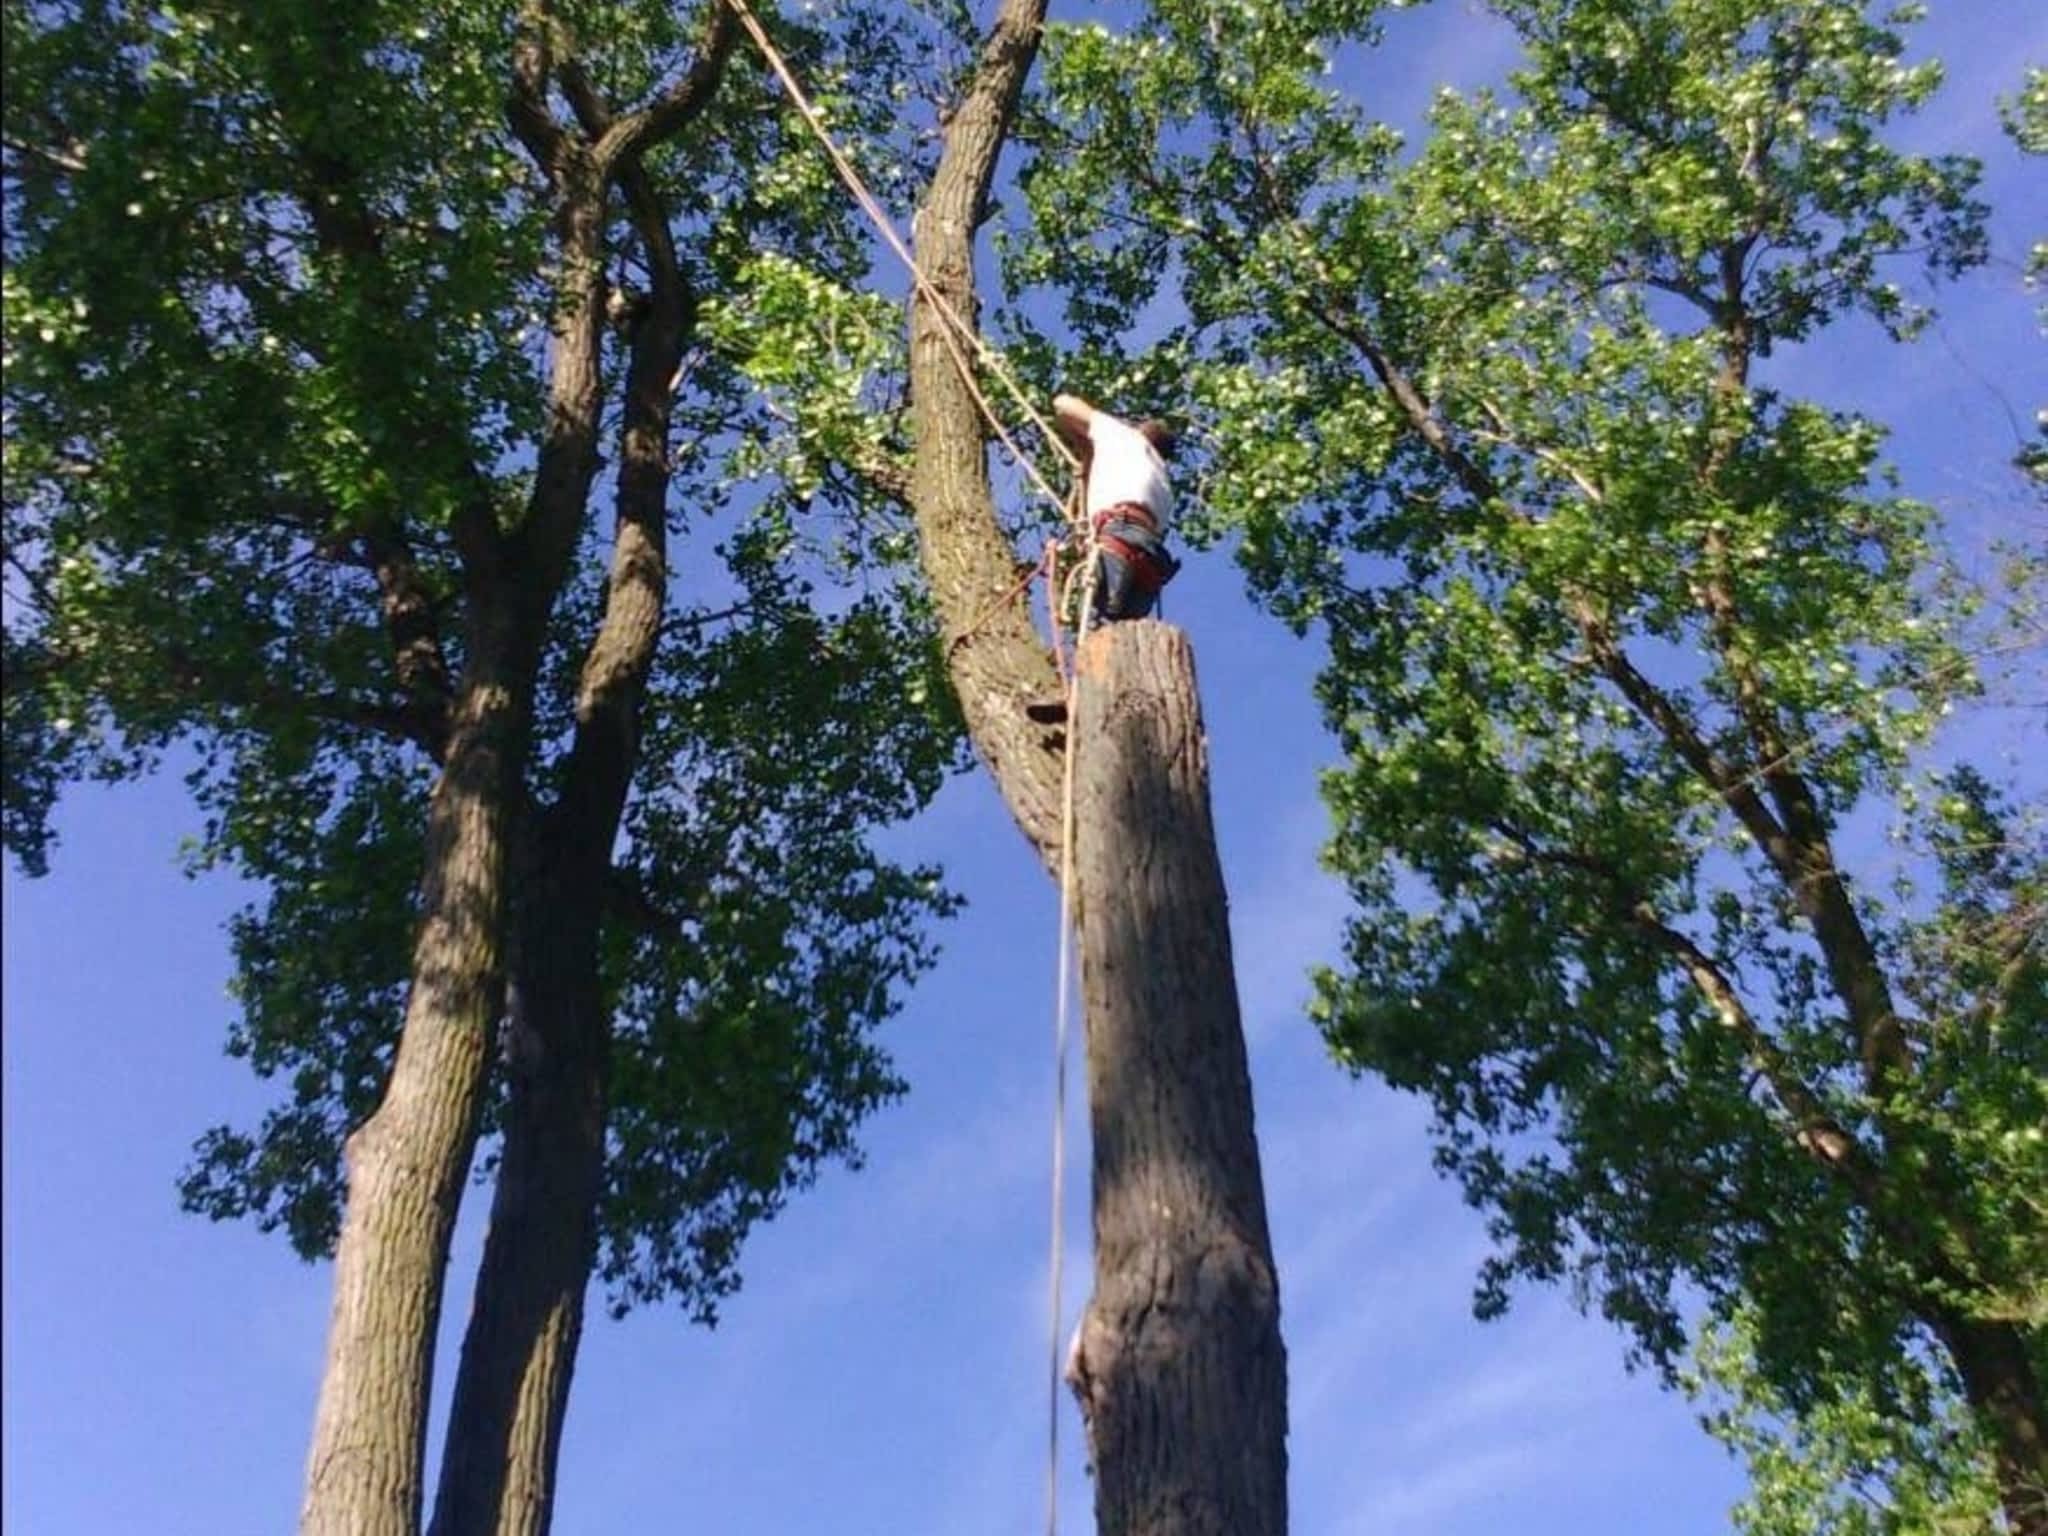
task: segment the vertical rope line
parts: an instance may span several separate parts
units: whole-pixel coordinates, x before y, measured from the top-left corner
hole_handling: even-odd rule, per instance
[[[726,0],[830,159],[837,173],[887,244],[908,269],[914,288],[941,316],[940,335],[983,417],[1038,491],[1080,526],[1083,509],[1078,485],[1071,502],[1054,491],[1033,460],[1022,452],[978,385],[962,341],[992,373],[1071,470],[1080,471],[1080,459],[1054,431],[1010,373],[1001,358],[959,314],[926,275],[833,136],[745,0]],[[1081,647],[1087,638],[1099,568],[1099,549],[1091,535],[1081,573],[1081,603],[1076,626],[1074,672],[1068,677],[1066,738],[1064,747],[1060,861],[1060,932],[1055,1033],[1055,1085],[1051,1225],[1047,1533],[1057,1536],[1058,1508],[1059,1345],[1064,1251],[1065,1092],[1069,1049],[1073,958],[1076,727],[1078,706],[1077,683]],[[1056,607],[1053,617],[1055,646],[1059,616]]]
[[[1099,547],[1091,539],[1081,574],[1081,606],[1077,620],[1073,668],[1068,680],[1066,734],[1063,756],[1059,939],[1055,1033],[1055,1081],[1052,1162],[1052,1200],[1050,1249],[1047,1507],[1046,1536],[1057,1536],[1061,1364],[1060,1353],[1064,1244],[1063,1232],[1066,1102],[1071,1013],[1076,833],[1076,746],[1078,734],[1078,681],[1083,646],[1087,637],[1099,567]],[[1053,616],[1056,629],[1060,617],[1056,608]]]

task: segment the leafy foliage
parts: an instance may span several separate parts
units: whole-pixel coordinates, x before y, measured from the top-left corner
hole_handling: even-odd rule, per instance
[[[2048,68],[2037,67],[2028,69],[2023,85],[2011,100],[2001,103],[2002,116],[2009,132],[2023,152],[2035,155],[2048,154]]]
[[[2032,156],[2048,156],[2048,68],[2030,68],[2022,88],[2015,96],[2000,103],[2002,121],[2008,134],[2022,153]],[[2023,449],[2018,462],[2038,487],[2048,490],[2048,405],[2036,411],[2037,440]],[[2048,275],[2048,234],[2034,240],[2026,262],[2025,279],[2029,287],[2037,287]],[[2048,304],[2037,311],[2044,327],[2048,329]]]
[[[1055,39],[1042,153],[1027,173],[1037,237],[1013,252],[1013,272],[1070,291],[1069,319],[1111,357],[1133,315],[1177,285],[1189,318],[1124,375],[1177,395],[1207,430],[1204,496],[1264,602],[1330,647],[1319,693],[1345,758],[1324,780],[1337,831],[1326,856],[1356,897],[1343,968],[1321,977],[1315,1015],[1338,1059],[1431,1099],[1441,1164],[1487,1212],[1499,1247],[1480,1275],[1479,1310],[1498,1312],[1516,1280],[1562,1280],[1628,1330],[1637,1355],[1675,1373],[1695,1315],[1744,1319],[1757,1382],[1792,1416],[1862,1404],[1925,1427],[1931,1393],[1902,1391],[1961,1317],[2017,1328],[2037,1383],[2048,1360],[2037,1286],[2048,1260],[2042,875],[2039,828],[1968,770],[1923,790],[1915,763],[1943,718],[1976,691],[1971,596],[1942,574],[1933,514],[1891,484],[1880,424],[1773,387],[1761,370],[1777,349],[1858,315],[1907,340],[1925,320],[1890,275],[1909,258],[1943,278],[1984,259],[1973,162],[1894,149],[1886,125],[1931,99],[1940,66],[1905,62],[1906,9],[1884,16],[1850,0],[1501,0],[1528,54],[1508,93],[1441,94],[1414,155],[1330,79],[1376,32],[1379,7],[1158,2],[1129,36],[1079,26]],[[1919,890],[1841,864],[1843,829],[1890,804]]]
[[[547,418],[548,331],[565,296],[550,244],[550,189],[505,124],[519,7],[505,0],[262,6],[6,3],[6,843],[30,871],[44,868],[60,786],[184,765],[207,822],[193,864],[231,866],[267,893],[231,924],[239,1008],[228,1048],[288,1091],[258,1128],[208,1131],[180,1188],[193,1209],[279,1227],[310,1257],[336,1236],[342,1138],[375,1107],[397,1040],[438,745],[435,722],[469,654],[477,605],[464,522],[517,536]],[[603,1267],[619,1306],[675,1294],[703,1316],[734,1283],[738,1240],[829,1160],[852,1157],[863,1117],[901,1089],[873,1035],[933,953],[926,923],[954,904],[931,870],[898,867],[874,849],[873,830],[919,808],[958,759],[956,726],[932,701],[930,623],[891,557],[889,510],[754,450],[780,432],[746,370],[761,351],[795,347],[801,317],[761,313],[769,269],[851,286],[865,275],[866,245],[814,150],[756,80],[738,69],[696,125],[647,156],[644,174],[667,209],[699,332],[678,384],[667,618],[603,940],[617,1041]],[[895,11],[852,1],[777,27],[849,140],[898,134],[890,96],[909,89],[931,43]],[[531,816],[561,791],[582,667],[607,596],[599,530],[582,527],[567,584],[546,614],[525,776]],[[693,9],[622,1],[561,6],[596,89],[615,102],[641,101],[681,73],[700,43]],[[623,380],[646,257],[614,199],[606,265],[620,317],[600,360],[608,382]]]
[[[1715,1404],[1704,1422],[1747,1462],[1752,1490],[1733,1513],[1735,1529],[1745,1536],[1970,1536],[1996,1528],[1999,1505],[1989,1448],[1945,1374],[1927,1362],[1909,1362],[1888,1375],[1881,1394],[1853,1388],[1802,1416],[1795,1416],[1754,1366],[1745,1318],[1727,1327],[1708,1329],[1700,1341],[1696,1369],[1686,1376],[1687,1390]],[[1933,1393],[1915,1419],[1903,1419],[1889,1406],[1901,1395]]]

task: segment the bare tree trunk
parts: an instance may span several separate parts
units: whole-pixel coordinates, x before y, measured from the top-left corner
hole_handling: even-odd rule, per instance
[[[487,651],[475,659],[454,714],[448,757],[430,807],[418,932],[403,1030],[390,1081],[378,1109],[347,1142],[348,1193],[337,1255],[333,1308],[300,1522],[308,1536],[409,1536],[418,1529],[426,1416],[448,1246],[473,1151],[503,990],[501,946],[506,842],[527,712],[527,690],[517,671]]]
[[[909,341],[915,444],[910,495],[918,528],[921,562],[940,619],[948,671],[972,741],[1019,827],[1043,860],[1056,861],[1060,816],[1061,733],[1032,723],[1025,706],[1058,691],[1059,677],[1025,603],[1003,599],[1015,590],[1017,554],[994,514],[987,463],[986,428],[946,340],[945,319],[922,294],[910,306]],[[973,266],[974,234],[983,221],[996,162],[1039,41],[1046,0],[1006,0],[985,42],[975,80],[949,121],[945,149],[914,224],[919,266],[950,307],[971,326],[977,315]]]
[[[594,1251],[595,1213],[604,1157],[606,1028],[597,972],[595,892],[568,893],[544,878],[525,897],[508,1032],[509,1103],[487,1239],[470,1323],[465,1333],[432,1524],[432,1536],[486,1536],[495,1532],[540,1536],[550,1525],[558,1453]]]
[[[1087,1427],[1097,1482],[1097,1527],[1106,1536],[1278,1536],[1287,1529],[1285,1360],[1247,1067],[1232,965],[1227,909],[1210,810],[1206,755],[1190,648],[1181,632],[1157,622],[1118,623],[1091,636],[1081,656],[1077,716],[1076,851],[1094,1162],[1095,1286],[1068,1369]]]
[[[1099,1531],[1277,1536],[1285,1529],[1285,1371],[1277,1301],[1191,668],[1184,639],[1160,625],[1120,626],[1090,644],[1092,676],[1073,722],[1089,797],[1079,833],[1083,955],[1096,1152],[1097,1289],[1074,1363],[1098,1481]],[[1070,852],[1058,846],[1062,732],[1033,725],[1024,706],[1058,687],[1057,673],[1014,590],[1017,556],[995,516],[986,464],[985,429],[927,298],[910,306],[910,375],[917,434],[909,493],[955,689],[972,739],[1021,830],[1055,873]],[[964,321],[976,319],[973,249],[998,158],[1041,35],[1045,0],[1003,0],[972,79],[948,122],[943,152],[914,227],[920,266]]]
[[[600,923],[612,853],[639,750],[640,713],[666,601],[666,513],[672,377],[681,357],[692,309],[658,200],[636,164],[621,176],[655,279],[648,310],[636,327],[626,383],[613,555],[604,617],[583,666],[576,706],[576,731],[559,798],[533,831],[533,878],[522,891],[509,1058],[509,1105],[490,1225],[470,1325],[465,1333],[431,1536],[541,1536],[550,1525],[558,1454],[595,1247],[596,1211],[604,1173],[609,1019],[599,974]]]
[[[2048,1536],[2048,1432],[2044,1432],[2044,1408],[2040,1384],[2023,1331],[2014,1324],[1947,1315],[1934,1325],[1957,1368],[1967,1401],[1992,1438],[2000,1495],[2013,1536]]]

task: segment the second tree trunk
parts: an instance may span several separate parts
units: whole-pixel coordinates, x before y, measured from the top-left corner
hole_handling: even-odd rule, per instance
[[[1095,1286],[1069,1366],[1095,1468],[1098,1531],[1105,1536],[1278,1536],[1286,1530],[1285,1357],[1223,887],[1211,816],[1205,744],[1189,646],[1182,632],[1152,621],[1099,630],[1082,650],[1077,708],[1076,856],[1094,1167]]]

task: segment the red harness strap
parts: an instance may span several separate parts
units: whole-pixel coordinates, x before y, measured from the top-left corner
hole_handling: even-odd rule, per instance
[[[1099,535],[1107,524],[1114,522],[1125,522],[1133,524],[1156,537],[1160,534],[1158,520],[1148,507],[1136,501],[1124,501],[1112,505],[1097,512],[1093,520],[1093,531]]]
[[[1103,549],[1118,556],[1132,571],[1135,585],[1141,592],[1156,593],[1163,587],[1171,573],[1164,563],[1150,552],[1110,534],[1097,532],[1097,540]]]

